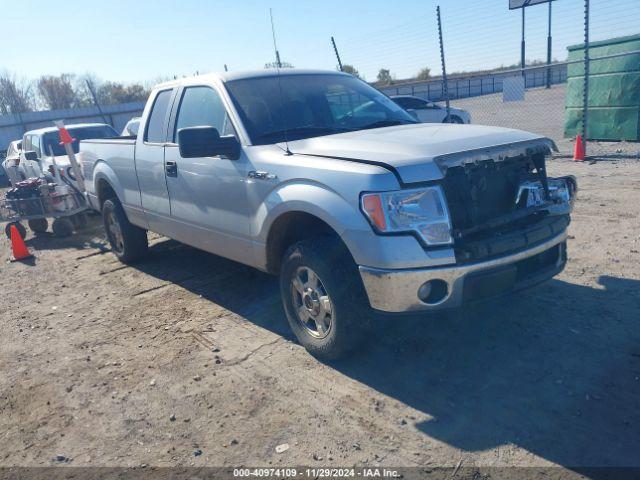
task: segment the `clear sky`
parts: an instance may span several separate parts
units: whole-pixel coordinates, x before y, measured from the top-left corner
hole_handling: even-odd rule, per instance
[[[331,34],[335,36],[344,63],[354,64],[369,80],[374,80],[379,67],[389,68],[398,79],[411,76],[424,66],[429,66],[435,74],[440,72],[435,10],[437,3],[441,5],[449,71],[469,70],[518,63],[520,47],[520,11],[508,11],[508,0],[226,0],[97,0],[3,0],[0,67],[26,78],[36,78],[44,74],[91,73],[104,80],[149,82],[159,78],[222,70],[225,63],[234,70],[260,68],[274,58],[268,8],[273,8],[278,44],[282,59],[298,67],[335,68],[336,63],[330,43]],[[640,32],[640,0],[592,0],[592,38],[597,39]],[[565,59],[567,45],[582,42],[583,0],[556,0],[553,5],[554,58]],[[546,55],[547,5],[527,8],[527,59],[543,59]]]

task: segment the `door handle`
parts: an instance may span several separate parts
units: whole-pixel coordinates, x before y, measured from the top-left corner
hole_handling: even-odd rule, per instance
[[[177,163],[174,161],[166,161],[165,164],[165,168],[166,174],[167,176],[176,177],[178,172],[177,169]]]
[[[248,172],[247,177],[251,179],[275,179],[277,175],[264,171],[252,171]]]

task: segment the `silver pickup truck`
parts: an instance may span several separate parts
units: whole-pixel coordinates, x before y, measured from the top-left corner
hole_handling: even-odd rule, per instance
[[[102,213],[108,238],[115,255],[124,262],[135,262],[147,252],[147,231],[153,231],[198,248],[279,275],[283,307],[295,336],[313,354],[326,359],[340,357],[365,337],[372,309],[383,312],[427,312],[461,305],[526,287],[551,278],[563,269],[566,261],[566,231],[576,186],[574,178],[547,178],[544,161],[555,146],[549,139],[517,130],[469,125],[422,124],[383,94],[352,76],[335,72],[299,70],[217,74],[180,79],[155,87],[143,112],[137,137],[81,141],[80,156],[91,206]]]

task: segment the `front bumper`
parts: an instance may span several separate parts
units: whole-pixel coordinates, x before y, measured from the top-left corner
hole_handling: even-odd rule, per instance
[[[394,270],[380,269],[360,266],[359,270],[372,308],[385,312],[396,312],[427,311],[457,307],[467,303],[499,295],[507,292],[526,288],[549,279],[562,271],[566,263],[566,230],[557,236],[527,250],[486,261],[467,265],[429,268]],[[437,281],[438,285],[446,286],[442,295],[429,303],[421,300],[418,293],[420,287],[430,281]]]

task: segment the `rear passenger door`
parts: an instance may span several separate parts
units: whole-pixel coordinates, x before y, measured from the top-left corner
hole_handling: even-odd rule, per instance
[[[246,262],[251,249],[245,181],[247,169],[247,159],[243,152],[238,160],[231,160],[222,156],[193,158],[182,158],[179,151],[177,134],[180,129],[197,126],[211,126],[217,129],[221,136],[236,135],[222,98],[216,89],[208,85],[195,85],[181,88],[176,101],[178,106],[171,120],[169,136],[172,140],[166,145],[165,158],[167,167],[166,178],[171,206],[171,215],[174,223],[172,237],[201,249],[233,259]]]
[[[171,108],[175,94],[175,89],[169,89],[157,91],[150,111],[147,116],[144,132],[139,135],[136,143],[135,156],[135,170],[132,170],[132,175],[136,174],[140,190],[142,208],[151,230],[163,234],[168,234],[170,215],[170,206],[169,197],[165,175],[165,149],[167,142],[167,131]]]

